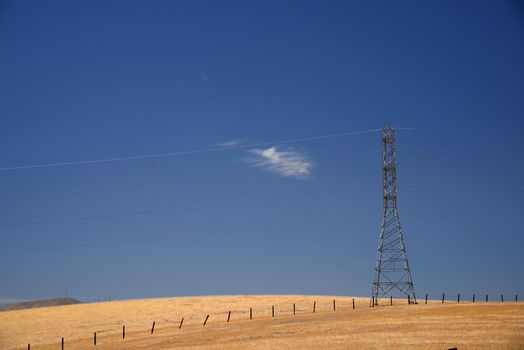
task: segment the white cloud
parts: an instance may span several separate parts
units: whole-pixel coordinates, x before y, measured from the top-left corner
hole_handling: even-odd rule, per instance
[[[265,149],[253,149],[249,151],[254,157],[249,160],[252,165],[256,167],[260,167],[282,176],[287,177],[305,178],[310,175],[312,167],[312,163],[305,155],[291,149],[285,150],[279,150],[275,146]]]
[[[239,139],[232,139],[219,143],[217,143],[216,146],[223,147],[233,147],[238,145],[242,143],[243,141]]]

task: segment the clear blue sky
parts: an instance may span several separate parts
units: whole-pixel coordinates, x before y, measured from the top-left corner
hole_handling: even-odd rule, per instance
[[[69,295],[85,300],[95,297],[129,298],[199,294],[304,293],[370,295],[382,205],[379,132],[282,143],[277,141],[381,128],[387,120],[399,129],[398,144],[399,207],[416,293],[522,293],[524,289],[523,181],[524,77],[524,5],[509,1],[357,1],[250,1],[228,2],[208,1],[1,1],[0,6],[0,212],[0,298],[30,299]],[[43,167],[15,168],[23,166],[201,150],[211,151],[138,159]]]

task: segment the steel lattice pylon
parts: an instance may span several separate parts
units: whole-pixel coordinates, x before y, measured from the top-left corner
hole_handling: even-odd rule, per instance
[[[371,302],[377,304],[380,299],[388,295],[392,291],[397,290],[408,296],[411,302],[416,303],[416,298],[411,274],[408,262],[397,206],[396,160],[397,156],[396,149],[396,130],[387,123],[382,130],[382,169],[383,191],[383,213],[372,289],[372,297]]]

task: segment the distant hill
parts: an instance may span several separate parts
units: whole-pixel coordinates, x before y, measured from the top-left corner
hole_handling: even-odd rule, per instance
[[[61,298],[50,299],[44,300],[30,301],[17,303],[4,306],[0,308],[1,311],[14,310],[26,309],[43,307],[52,306],[57,306],[64,305],[77,304],[82,303],[75,299],[68,297],[63,297]]]

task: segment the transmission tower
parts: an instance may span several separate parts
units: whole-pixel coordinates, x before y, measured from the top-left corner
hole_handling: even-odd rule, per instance
[[[387,123],[382,130],[382,170],[383,192],[383,212],[372,290],[372,296],[371,301],[373,306],[377,304],[380,299],[386,297],[390,292],[398,290],[401,293],[407,295],[410,302],[416,303],[416,298],[413,286],[412,278],[409,266],[399,217],[397,207],[396,161],[397,156],[396,149],[396,130]]]

